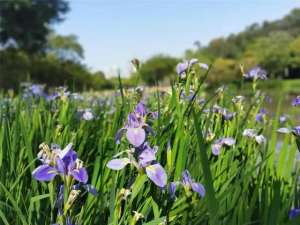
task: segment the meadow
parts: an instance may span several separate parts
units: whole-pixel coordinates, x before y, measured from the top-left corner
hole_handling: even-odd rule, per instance
[[[115,93],[104,97],[69,92],[66,88],[45,91],[43,86],[29,84],[18,94],[7,92],[0,94],[0,224],[31,225],[53,224],[66,225],[116,224],[133,225],[137,224],[152,225],[162,224],[223,225],[277,225],[300,224],[299,167],[300,129],[295,123],[300,103],[300,98],[287,101],[283,96],[276,98],[276,109],[271,112],[267,110],[270,99],[265,93],[259,90],[261,85],[267,84],[266,72],[258,67],[241,73],[238,89],[233,90],[223,86],[209,93],[206,88],[206,79],[211,68],[194,60],[177,64],[177,81],[173,83],[169,91],[163,91],[155,88],[151,93],[145,93],[142,87],[131,89],[124,89],[120,78],[119,88]]]

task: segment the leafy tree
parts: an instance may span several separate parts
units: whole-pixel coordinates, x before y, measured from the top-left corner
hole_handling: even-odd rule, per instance
[[[50,25],[63,21],[63,16],[69,9],[68,3],[64,0],[6,0],[0,2],[0,42],[4,44],[11,39],[15,41],[20,49],[30,53],[42,52],[47,42],[47,36],[50,31]]]
[[[235,60],[223,58],[217,58],[213,64],[212,70],[211,71],[208,77],[208,81],[211,83],[218,83],[229,82],[237,79],[240,74],[239,72],[239,68]]]
[[[174,69],[177,63],[178,63],[178,59],[169,56],[161,55],[156,55],[147,60],[144,64],[142,64],[140,69],[139,72],[141,77],[146,83],[150,85],[154,85],[156,81],[161,81],[170,76],[170,75],[175,73]]]
[[[53,33],[48,36],[47,41],[48,39],[47,48],[47,54],[51,56],[56,57],[64,61],[64,60],[79,61],[84,58],[84,52],[83,48],[77,40],[77,36],[75,35],[69,35],[65,36],[59,35]]]
[[[259,64],[272,74],[277,77],[282,77],[285,75],[288,64],[289,59],[290,55],[289,50],[289,45],[292,40],[291,34],[281,31],[283,32],[274,32],[267,37],[257,38],[253,44],[249,45],[246,51],[246,56],[250,56],[255,58]]]

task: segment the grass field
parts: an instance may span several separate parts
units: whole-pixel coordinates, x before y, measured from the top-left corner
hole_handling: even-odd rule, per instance
[[[105,97],[81,97],[61,90],[54,96],[45,96],[38,87],[28,88],[26,92],[13,97],[8,94],[2,94],[0,98],[0,224],[20,224],[24,225],[61,224],[137,224],[154,225],[158,224],[263,225],[277,225],[300,224],[299,210],[299,162],[297,158],[298,151],[296,143],[299,138],[297,130],[280,134],[277,130],[282,127],[287,127],[291,131],[296,125],[297,107],[283,107],[292,103],[283,98],[276,105],[275,111],[266,113],[262,109],[268,105],[266,96],[258,90],[262,81],[254,80],[253,84],[259,82],[258,86],[250,85],[244,99],[238,96],[245,92],[243,86],[235,90],[221,89],[207,93],[203,84],[209,71],[202,70],[197,76],[190,67],[185,78],[179,79],[169,92],[155,91],[145,94],[139,89],[129,91],[123,89],[121,83],[118,93]],[[299,85],[291,81],[290,85],[296,92]],[[291,114],[285,121],[281,118],[282,113]],[[71,142],[73,147],[67,146]]]

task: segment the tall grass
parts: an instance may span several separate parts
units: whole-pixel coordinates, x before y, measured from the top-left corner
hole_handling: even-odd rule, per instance
[[[299,203],[298,178],[300,170],[296,156],[298,152],[293,135],[286,135],[279,138],[276,130],[280,127],[278,118],[282,110],[280,105],[274,115],[270,113],[263,124],[256,122],[255,117],[263,103],[263,96],[253,93],[247,97],[241,109],[232,103],[232,96],[225,90],[208,97],[201,85],[191,101],[181,99],[179,91],[175,85],[170,93],[157,92],[147,97],[146,102],[151,111],[159,111],[159,118],[151,125],[157,134],[149,139],[150,143],[159,147],[158,160],[164,167],[168,175],[168,182],[180,181],[182,171],[187,168],[195,180],[205,185],[206,193],[204,198],[180,188],[177,189],[175,201],[169,197],[168,187],[161,189],[155,186],[145,175],[136,173],[129,165],[123,170],[116,172],[106,167],[107,162],[116,154],[126,148],[124,141],[117,146],[114,139],[117,130],[123,126],[128,113],[132,110],[139,100],[135,93],[121,89],[121,96],[117,95],[105,100],[94,99],[93,103],[87,98],[81,101],[67,99],[48,102],[44,99],[26,98],[19,96],[12,97],[2,94],[0,102],[0,224],[8,224],[37,225],[54,223],[56,215],[55,202],[59,181],[47,182],[38,182],[32,178],[31,172],[40,164],[36,157],[40,142],[55,143],[64,146],[71,141],[88,170],[90,183],[99,191],[97,198],[83,192],[74,209],[77,224],[89,225],[94,224],[144,224],[148,225],[165,224],[252,225],[256,224],[271,225],[300,224],[300,219],[289,220],[288,211]],[[236,139],[236,144],[230,148],[223,147],[219,156],[212,155],[211,144],[220,137],[232,137]],[[260,145],[242,135],[245,128],[253,128],[267,137],[267,142]],[[215,103],[237,114],[231,121],[222,119],[221,115],[208,111]],[[91,106],[96,118],[91,121],[85,121],[78,118],[77,109]],[[205,96],[207,100],[204,105],[198,102],[200,96]],[[137,220],[134,211],[141,213],[144,217]],[[124,198],[125,189],[130,190],[130,195]],[[209,139],[208,133],[214,134]]]

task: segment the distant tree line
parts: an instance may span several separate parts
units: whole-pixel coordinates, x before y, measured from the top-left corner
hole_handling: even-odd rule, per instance
[[[35,83],[42,83],[51,86],[67,85],[77,90],[92,89],[102,89],[115,87],[119,80],[115,78],[107,79],[104,73],[100,71],[93,73],[81,62],[84,58],[84,51],[74,34],[64,36],[57,34],[51,29],[52,25],[63,21],[65,15],[70,9],[68,1],[64,0],[1,0],[0,5],[0,88],[11,88],[18,89],[20,83],[30,80]],[[268,71],[269,77],[284,79],[300,78],[300,9],[294,9],[286,16],[280,20],[258,24],[253,24],[240,33],[214,39],[207,46],[203,46],[197,40],[193,49],[186,50],[183,58],[187,59],[196,58],[205,63],[214,65],[207,79],[210,83],[230,82],[237,80],[241,76],[240,63],[247,69],[259,65]],[[169,80],[176,79],[175,66],[182,59],[160,54],[152,57],[141,63],[139,70],[123,81],[123,86],[133,86],[141,82],[154,86],[157,82],[169,84]]]
[[[82,62],[84,55],[84,51],[81,45],[79,44],[75,35],[62,36],[54,33],[51,26],[64,20],[64,16],[70,9],[67,1],[63,0],[4,0],[0,2],[0,88],[11,88],[18,89],[21,82],[30,81],[37,83],[42,83],[51,86],[67,85],[76,89],[75,90],[112,88],[113,83],[106,79],[103,72],[92,73]]]
[[[241,76],[240,65],[243,64],[246,69],[254,66],[259,65],[268,71],[268,76],[272,78],[288,79],[300,78],[300,9],[295,9],[282,19],[271,22],[264,22],[262,25],[254,24],[248,27],[243,31],[237,34],[232,34],[225,38],[223,37],[214,39],[206,46],[202,46],[199,41],[194,42],[195,48],[186,50],[184,57],[187,59],[196,58],[205,63],[213,65],[207,80],[212,83],[229,82],[235,81]],[[174,79],[175,73],[174,69],[178,59],[161,55],[157,55],[144,62],[141,66],[141,75],[144,81],[148,84],[153,84],[155,79],[162,81],[168,78]],[[162,68],[164,68],[164,75],[161,75]]]

